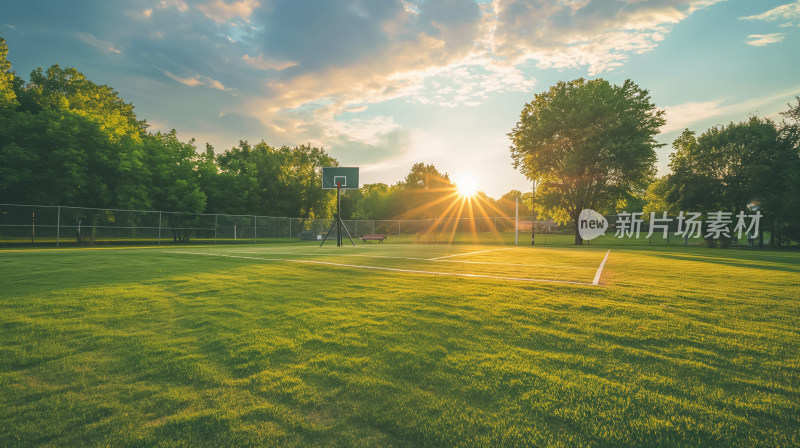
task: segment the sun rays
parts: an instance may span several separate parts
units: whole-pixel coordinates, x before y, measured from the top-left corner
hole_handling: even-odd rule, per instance
[[[474,196],[478,193],[478,182],[474,175],[470,173],[464,173],[455,180],[455,184],[458,194],[462,197],[470,198]]]
[[[399,219],[418,219],[419,215],[429,217],[416,232],[418,240],[422,242],[438,242],[453,243],[456,238],[468,238],[475,242],[479,241],[478,233],[484,234],[480,239],[486,241],[485,233],[493,234],[496,241],[502,241],[499,229],[514,229],[514,218],[505,216],[504,212],[495,206],[489,198],[478,190],[478,183],[476,178],[469,173],[457,178],[454,183],[447,187],[426,189],[419,192],[422,204],[402,214]]]

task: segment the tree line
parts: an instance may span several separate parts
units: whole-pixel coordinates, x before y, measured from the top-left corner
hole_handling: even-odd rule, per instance
[[[175,132],[148,132],[148,122],[137,117],[132,106],[110,87],[94,83],[75,68],[63,68],[57,65],[32,71],[28,82],[17,76],[7,58],[8,46],[0,37],[0,203],[63,205],[99,208],[158,210],[218,214],[240,214],[305,218],[331,218],[335,212],[335,192],[321,189],[321,167],[340,165],[338,161],[323,149],[309,145],[273,147],[263,141],[253,144],[243,140],[236,146],[218,153],[210,144],[200,150],[194,140],[181,141]],[[362,189],[349,191],[343,197],[342,215],[346,219],[413,219],[437,216],[445,209],[443,198],[453,194],[454,186],[447,175],[432,165],[419,163],[412,166],[406,178],[392,186],[382,183],[362,185]],[[514,214],[513,201],[522,194],[513,190],[499,200],[483,197],[494,206],[494,214]]]
[[[32,71],[28,83],[16,76],[7,60],[8,45],[0,38],[0,202],[47,205],[71,205],[85,207],[241,214],[271,214],[309,217],[328,216],[330,208],[330,197],[319,190],[314,174],[318,167],[337,165],[336,161],[319,148],[307,146],[273,148],[263,142],[253,145],[243,140],[238,146],[218,154],[209,146],[198,152],[194,140],[182,142],[175,132],[148,132],[148,123],[135,115],[133,105],[127,103],[110,87],[93,83],[75,68],[62,68],[58,65]]]
[[[641,212],[646,220],[652,211],[659,216],[665,211],[676,217],[682,211],[735,217],[719,240],[706,238],[710,245],[731,243],[736,214],[761,215],[758,239],[763,246],[766,237],[771,245],[778,246],[800,241],[800,98],[784,112],[781,122],[754,116],[743,122],[715,126],[699,135],[687,128],[672,144],[674,150],[669,159],[670,174],[656,178],[655,149],[661,146],[654,138],[665,123],[664,113],[653,104],[647,91],[628,80],[621,85],[613,85],[604,79],[563,81],[538,95],[522,109],[518,123],[509,135],[512,142],[511,152],[515,167],[538,182],[536,209],[538,213],[564,223],[577,223],[582,209],[592,209],[604,214],[623,212]],[[575,243],[583,243],[575,225]]]

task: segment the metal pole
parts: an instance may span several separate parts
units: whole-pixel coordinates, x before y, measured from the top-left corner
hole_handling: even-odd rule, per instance
[[[342,242],[341,235],[341,221],[340,198],[340,190],[341,184],[337,181],[337,247],[340,247]]]
[[[519,235],[518,228],[518,215],[519,217],[518,208],[518,203],[519,199],[517,196],[515,199],[515,245],[518,245],[518,233]]]
[[[219,214],[215,215],[215,219],[214,238],[214,243],[216,246],[217,242],[217,235],[218,219],[218,215]]]
[[[57,226],[57,248],[60,247],[60,214],[61,206],[58,206]]]
[[[35,240],[35,211],[32,211],[32,244],[34,244]]]
[[[288,218],[289,224],[289,237],[291,240],[292,236],[292,231],[291,218]]]
[[[159,218],[158,237],[158,244],[160,247],[161,243],[161,235],[162,217],[162,213],[163,212],[159,211]]]
[[[532,218],[531,239],[531,245],[535,245],[535,222],[536,218],[535,205],[536,181],[535,178],[533,181],[532,200],[532,211],[531,209],[532,214]]]
[[[257,216],[254,216],[254,244],[256,243],[257,237]]]

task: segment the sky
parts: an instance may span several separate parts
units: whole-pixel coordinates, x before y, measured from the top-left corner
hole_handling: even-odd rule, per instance
[[[486,194],[496,198],[513,189],[530,191],[530,181],[512,167],[508,136],[525,104],[560,80],[602,77],[618,85],[628,78],[649,91],[654,104],[667,112],[667,122],[657,140],[667,145],[657,150],[659,173],[667,174],[672,141],[686,128],[701,133],[713,126],[743,121],[754,115],[779,120],[800,91],[800,0],[166,0],[1,1],[0,34],[7,41],[12,69],[26,81],[32,70],[57,64],[78,69],[94,82],[111,86],[149,123],[152,131],[176,129],[181,140],[195,139],[200,150],[209,142],[219,153],[245,140],[277,146],[308,144],[323,147],[344,166],[359,166],[361,182],[394,184],[404,178],[414,163],[432,164],[455,179],[471,174]]]

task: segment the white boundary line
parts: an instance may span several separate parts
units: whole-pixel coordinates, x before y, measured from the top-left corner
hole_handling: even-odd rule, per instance
[[[405,273],[460,277],[479,278],[498,280],[528,282],[544,283],[567,284],[585,286],[598,286],[595,284],[581,282],[557,280],[507,277],[485,275],[479,274],[457,273],[430,271],[413,270],[372,266],[354,265],[327,262],[308,260],[277,259],[267,258],[241,256],[231,255],[193,252],[179,251],[170,251],[165,253],[197,255],[256,260],[299,263],[363,269],[388,271]]]
[[[432,260],[437,262],[458,263],[470,264],[491,265],[505,266],[528,267],[538,267],[570,269],[593,269],[592,267],[580,266],[551,265],[537,264],[529,264],[509,263],[487,262],[470,261],[458,260]]]
[[[270,253],[247,251],[236,252],[238,253],[251,254],[258,254],[267,256],[272,255],[303,256],[349,257],[361,257],[370,258],[393,259],[424,261],[430,261],[446,263],[478,264],[483,265],[511,266],[522,267],[540,267],[553,268],[576,269],[594,269],[593,267],[581,266],[554,265],[538,264],[505,263],[491,262],[468,261],[460,260],[446,260],[425,258],[409,257],[390,256],[363,254],[326,254],[282,253],[274,252]]]
[[[467,253],[462,253],[433,258],[427,259],[432,261],[434,260],[438,260],[446,258],[461,256],[470,255],[488,252],[495,251],[512,249],[510,248],[503,248],[499,249],[495,249],[485,250]]]
[[[599,267],[595,275],[592,285],[598,286],[599,282],[602,272],[611,250],[609,249],[606,254]]]

